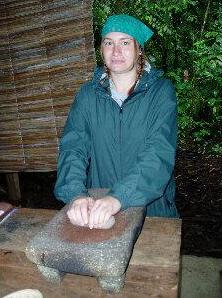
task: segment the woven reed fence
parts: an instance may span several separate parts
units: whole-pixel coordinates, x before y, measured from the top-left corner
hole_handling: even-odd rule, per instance
[[[95,56],[93,44],[92,13],[92,1],[86,0],[81,1],[75,0],[0,0],[0,172],[34,171],[48,171],[56,169],[59,138],[66,119],[68,111],[73,100],[73,96],[83,82],[90,78],[95,64]]]

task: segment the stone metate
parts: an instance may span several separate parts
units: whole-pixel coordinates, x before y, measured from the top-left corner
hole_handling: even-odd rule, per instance
[[[115,224],[109,229],[90,229],[86,227],[73,226],[69,221],[66,214],[69,205],[67,205],[53,217],[53,218],[28,244],[26,248],[26,254],[29,259],[36,264],[41,273],[49,280],[53,282],[59,282],[64,273],[72,273],[97,277],[100,286],[107,291],[112,292],[116,292],[120,291],[124,284],[125,273],[132,253],[134,244],[140,233],[145,216],[145,208],[141,207],[129,208],[115,215]],[[99,199],[107,193],[107,190],[101,189],[89,190],[90,195],[97,199]]]

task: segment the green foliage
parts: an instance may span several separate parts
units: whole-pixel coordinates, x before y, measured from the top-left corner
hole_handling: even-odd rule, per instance
[[[222,44],[222,7],[219,0],[160,0],[156,1],[140,0],[110,0],[102,1],[95,0],[93,8],[94,20],[95,44],[99,58],[100,30],[107,16],[117,13],[127,13],[140,19],[154,30],[155,35],[145,48],[147,56],[151,63],[156,67],[164,69],[166,74],[175,84],[178,98],[179,130],[179,136],[180,146],[186,146],[192,144],[200,151],[207,151],[213,154],[222,154],[222,134],[221,130],[222,124],[221,100],[222,80],[222,56],[221,52]]]

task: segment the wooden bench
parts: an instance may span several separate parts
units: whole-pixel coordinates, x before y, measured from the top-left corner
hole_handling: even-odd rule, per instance
[[[134,297],[167,297],[171,298],[178,297],[179,282],[180,252],[181,220],[177,219],[155,218],[146,218],[142,232],[135,245],[132,257],[127,271],[125,288],[118,294],[112,295],[103,292],[97,283],[96,278],[92,277],[66,274],[61,284],[57,285],[47,282],[38,271],[36,267],[26,257],[24,252],[27,243],[52,217],[56,211],[43,209],[19,209],[9,218],[10,222],[6,222],[0,225],[0,297],[17,290],[28,288],[32,288],[39,289],[45,298],[71,298],[94,297],[98,298],[107,297],[123,297],[127,298]]]

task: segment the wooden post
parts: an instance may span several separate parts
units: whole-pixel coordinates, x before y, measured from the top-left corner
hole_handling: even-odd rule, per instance
[[[11,203],[15,205],[20,205],[21,201],[21,195],[19,181],[19,177],[17,172],[13,172],[15,173],[6,173],[6,178],[8,189],[8,198]]]

